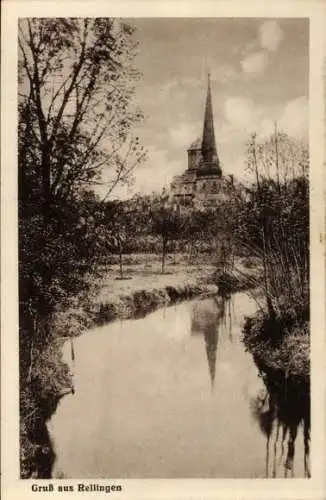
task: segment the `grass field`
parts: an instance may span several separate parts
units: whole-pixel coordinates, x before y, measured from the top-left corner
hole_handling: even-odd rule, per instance
[[[167,257],[165,269],[165,273],[161,274],[161,263],[159,255],[151,254],[132,254],[123,257],[123,275],[124,279],[120,279],[120,274],[118,261],[118,257],[112,259],[110,264],[100,266],[98,270],[98,277],[94,285],[94,290],[91,300],[97,302],[101,302],[106,301],[110,296],[112,300],[116,296],[127,295],[139,290],[150,291],[154,289],[162,289],[168,286],[178,287],[186,285],[200,285],[209,283],[216,268],[211,264],[205,263],[204,259],[200,262],[190,264],[185,256],[179,254]]]

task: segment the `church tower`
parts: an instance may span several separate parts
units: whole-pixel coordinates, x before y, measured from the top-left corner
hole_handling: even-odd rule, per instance
[[[187,150],[188,158],[188,167],[183,174],[175,177],[171,184],[171,197],[175,205],[186,210],[193,208],[197,210],[204,210],[216,207],[223,199],[227,199],[229,196],[228,180],[222,176],[222,170],[217,150],[214,126],[213,108],[210,75],[208,75],[206,100],[204,111],[202,136],[192,142],[190,146]],[[211,372],[212,378],[214,377],[213,370]]]
[[[217,152],[215,137],[214,124],[212,104],[211,87],[210,80],[210,74],[208,74],[208,81],[206,102],[204,120],[202,140],[201,148],[202,156],[202,161],[201,170],[202,170],[208,173],[215,173],[221,177],[221,171],[220,164]]]
[[[188,149],[188,169],[191,171],[197,171],[197,175],[215,175],[221,178],[222,174],[220,164],[217,152],[214,127],[213,109],[212,102],[210,74],[208,74],[207,92],[204,116],[203,130],[202,137],[194,141]]]

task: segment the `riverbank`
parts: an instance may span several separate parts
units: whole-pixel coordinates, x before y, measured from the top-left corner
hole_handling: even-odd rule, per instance
[[[125,263],[123,280],[120,275],[118,263],[114,262],[100,268],[96,279],[92,278],[92,285],[86,297],[80,296],[73,299],[69,308],[58,308],[52,319],[52,341],[34,356],[33,379],[21,392],[21,478],[31,477],[48,478],[55,458],[46,427],[46,422],[55,411],[60,398],[73,391],[72,378],[67,366],[63,361],[61,355],[61,347],[67,339],[77,337],[87,330],[118,319],[139,318],[158,308],[200,296],[205,297],[228,291],[232,292],[254,284],[259,277],[259,266],[253,266],[251,262],[239,260],[234,274],[216,272],[216,266],[206,261],[204,257],[199,259],[200,263],[189,263],[184,256],[176,255],[170,256],[167,260],[165,274],[160,273],[160,257],[153,255],[132,255],[124,259]],[[246,273],[247,283],[243,278]]]
[[[74,340],[75,356],[74,373],[75,395],[64,397],[48,425],[57,456],[53,471],[53,478],[64,475],[68,478],[88,476],[93,477],[162,477],[261,477],[264,471],[265,439],[252,414],[251,399],[260,391],[262,384],[252,358],[245,351],[241,342],[241,329],[245,314],[255,314],[256,304],[247,293],[241,292],[223,301],[217,297],[195,298],[157,311],[137,320],[118,321],[90,330]],[[70,354],[70,340],[63,349],[65,361],[73,366]],[[95,416],[94,425],[90,432],[89,423]],[[204,458],[198,462],[198,454]],[[196,441],[196,450],[191,444]]]
[[[251,353],[264,372],[271,370],[283,374],[285,378],[293,377],[302,379],[308,381],[310,376],[310,346],[309,323],[306,321],[301,324],[287,328],[286,334],[278,335],[281,327],[279,322],[269,320],[263,312],[259,312],[253,317],[247,318],[244,329],[243,336],[244,345]]]
[[[145,315],[160,307],[167,306],[179,301],[190,299],[199,295],[216,295],[218,291],[218,286],[208,279],[214,270],[213,266],[201,266],[187,272],[178,270],[175,274],[159,274],[137,275],[129,273],[124,279],[117,279],[117,276],[111,273],[107,273],[96,281],[91,292],[86,299],[77,300],[70,308],[56,313],[54,319],[54,328],[58,337],[72,337],[80,335],[84,330],[118,319],[126,319]]]
[[[238,259],[232,272],[217,270],[215,265],[209,263],[205,257],[201,258],[199,263],[189,263],[184,256],[179,254],[167,257],[166,271],[163,275],[160,271],[160,261],[158,256],[152,255],[146,256],[132,255],[125,259],[126,263],[123,278],[119,277],[119,264],[112,264],[103,268],[100,275],[93,283],[87,298],[77,298],[70,308],[56,313],[53,327],[58,337],[73,337],[78,336],[86,329],[92,328],[117,319],[125,319],[141,317],[160,307],[167,306],[182,300],[187,300],[197,296],[224,295],[257,287],[262,274],[261,265],[253,259]]]
[[[266,311],[261,310],[253,316],[246,319],[243,331],[243,340],[246,350],[250,352],[264,382],[266,389],[266,396],[262,399],[257,398],[255,413],[260,424],[266,431],[268,445],[273,427],[268,422],[272,414],[277,422],[277,428],[281,430],[283,451],[286,435],[288,439],[286,456],[284,458],[284,471],[285,477],[293,472],[295,449],[299,426],[303,431],[304,467],[304,477],[311,478],[309,461],[310,441],[310,357],[309,307],[298,308],[296,316],[289,314],[289,303],[281,314],[271,318]],[[274,465],[276,454],[276,444],[274,450]]]
[[[209,281],[215,267],[207,264],[187,266],[175,263],[175,258],[163,275],[154,267],[155,263],[153,258],[151,267],[135,261],[126,269],[125,279],[119,279],[119,273],[115,265],[100,270],[100,275],[94,282],[87,297],[80,296],[73,299],[69,308],[58,308],[52,319],[52,331],[50,343],[34,353],[31,380],[21,387],[20,396],[20,454],[21,478],[49,478],[55,457],[46,426],[46,422],[56,410],[59,401],[64,395],[73,391],[72,378],[67,365],[62,361],[61,348],[66,340],[80,335],[87,329],[115,320],[143,316],[155,309],[198,296],[217,295],[218,286]]]

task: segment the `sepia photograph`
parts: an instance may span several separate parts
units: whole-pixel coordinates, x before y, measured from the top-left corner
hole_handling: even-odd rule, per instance
[[[310,478],[310,421],[309,206],[309,20],[305,18],[136,18],[19,18],[18,31],[19,362],[20,366],[20,478]]]
[[[246,7],[238,2],[182,2],[126,0],[119,5],[95,1],[12,1],[5,6],[2,24],[2,49],[1,294],[2,493],[5,500],[101,495],[130,500],[323,500],[326,493],[325,362],[325,125],[326,40],[321,3],[290,0],[263,7],[253,0]]]

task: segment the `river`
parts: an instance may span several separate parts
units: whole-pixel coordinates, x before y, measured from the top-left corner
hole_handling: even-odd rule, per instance
[[[61,399],[55,414],[47,424],[56,457],[52,473],[53,477],[83,478],[208,478],[303,477],[308,475],[308,451],[304,444],[302,418],[298,415],[295,442],[288,443],[288,433],[271,398],[250,353],[245,351],[241,338],[244,317],[253,314],[257,307],[255,301],[245,293],[237,293],[222,304],[215,298],[197,299],[158,310],[140,319],[118,321],[90,330],[73,341],[73,360],[71,356],[71,341],[64,345],[64,358],[73,373],[75,391]]]

